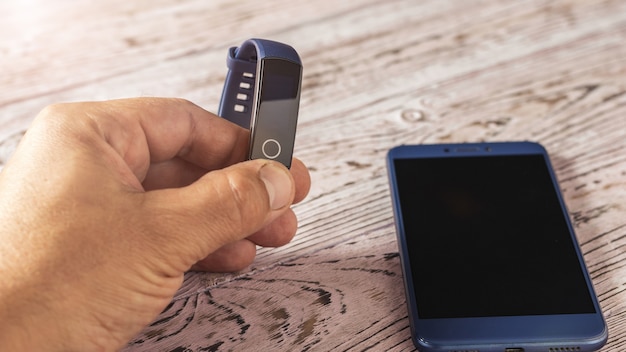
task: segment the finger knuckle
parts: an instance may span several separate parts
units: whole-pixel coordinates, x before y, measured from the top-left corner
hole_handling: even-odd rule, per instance
[[[58,103],[46,106],[38,115],[37,118],[40,122],[49,123],[53,121],[57,122],[65,119],[67,115],[67,112],[69,108],[69,104],[65,103]]]
[[[90,109],[91,105],[83,103],[57,103],[45,107],[38,115],[36,121],[38,125],[43,125],[47,130],[54,131],[59,131],[65,133],[79,130],[85,125],[93,125],[94,123],[90,117]]]
[[[233,173],[226,173],[221,175],[221,181],[216,183],[218,185],[217,192],[220,193],[220,201],[223,217],[227,222],[222,226],[240,234],[248,234],[260,227],[263,222],[268,211],[268,206],[269,202],[265,193],[260,191],[262,189],[261,181],[256,178],[250,177],[242,173],[237,172]]]

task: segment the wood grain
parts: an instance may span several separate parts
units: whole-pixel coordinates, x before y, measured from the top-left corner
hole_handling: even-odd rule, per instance
[[[243,272],[226,275],[190,273],[170,306],[126,347],[127,351],[334,350],[412,351],[383,157],[388,149],[399,144],[477,141],[533,140],[542,143],[550,153],[611,332],[605,352],[626,349],[626,75],[626,2],[617,0],[507,1],[303,1],[270,0],[259,2],[149,0],[88,2],[64,0],[52,2],[7,2],[0,4],[0,160],[5,163],[34,116],[46,105],[61,101],[96,100],[136,96],[174,96],[189,99],[211,111],[216,111],[225,73],[225,50],[249,37],[263,37],[291,43],[300,53],[305,66],[299,126],[295,154],[310,166],[314,185],[307,200],[295,208],[301,226],[293,243],[278,249],[260,249],[255,263]]]

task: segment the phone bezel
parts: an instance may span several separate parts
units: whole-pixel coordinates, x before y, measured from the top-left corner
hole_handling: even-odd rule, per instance
[[[546,150],[540,144],[532,142],[501,142],[497,143],[440,144],[401,146],[391,149],[387,156],[387,162],[393,207],[410,322],[412,336],[416,346],[426,351],[462,350],[501,351],[505,348],[524,348],[527,352],[536,349],[567,347],[577,347],[579,351],[596,350],[606,342],[608,334],[606,325],[598,302],[556,178]],[[542,155],[545,162],[573,243],[596,311],[592,314],[576,314],[464,318],[419,319],[410,262],[410,255],[406,240],[397,186],[394,160],[399,159],[428,158],[450,158],[484,156],[506,156],[524,155]]]

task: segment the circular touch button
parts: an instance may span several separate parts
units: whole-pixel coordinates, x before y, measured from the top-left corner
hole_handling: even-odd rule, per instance
[[[274,159],[280,155],[281,151],[281,146],[280,144],[277,140],[273,139],[267,139],[262,145],[262,151],[264,156],[269,159]]]

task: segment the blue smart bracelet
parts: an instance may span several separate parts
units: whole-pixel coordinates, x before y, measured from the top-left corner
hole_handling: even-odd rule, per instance
[[[228,71],[218,111],[218,115],[244,128],[250,128],[251,132],[249,158],[254,159],[260,158],[276,160],[290,167],[295,137],[300,97],[302,73],[302,65],[298,54],[291,46],[273,41],[261,39],[249,39],[239,47],[229,48],[227,59]]]

